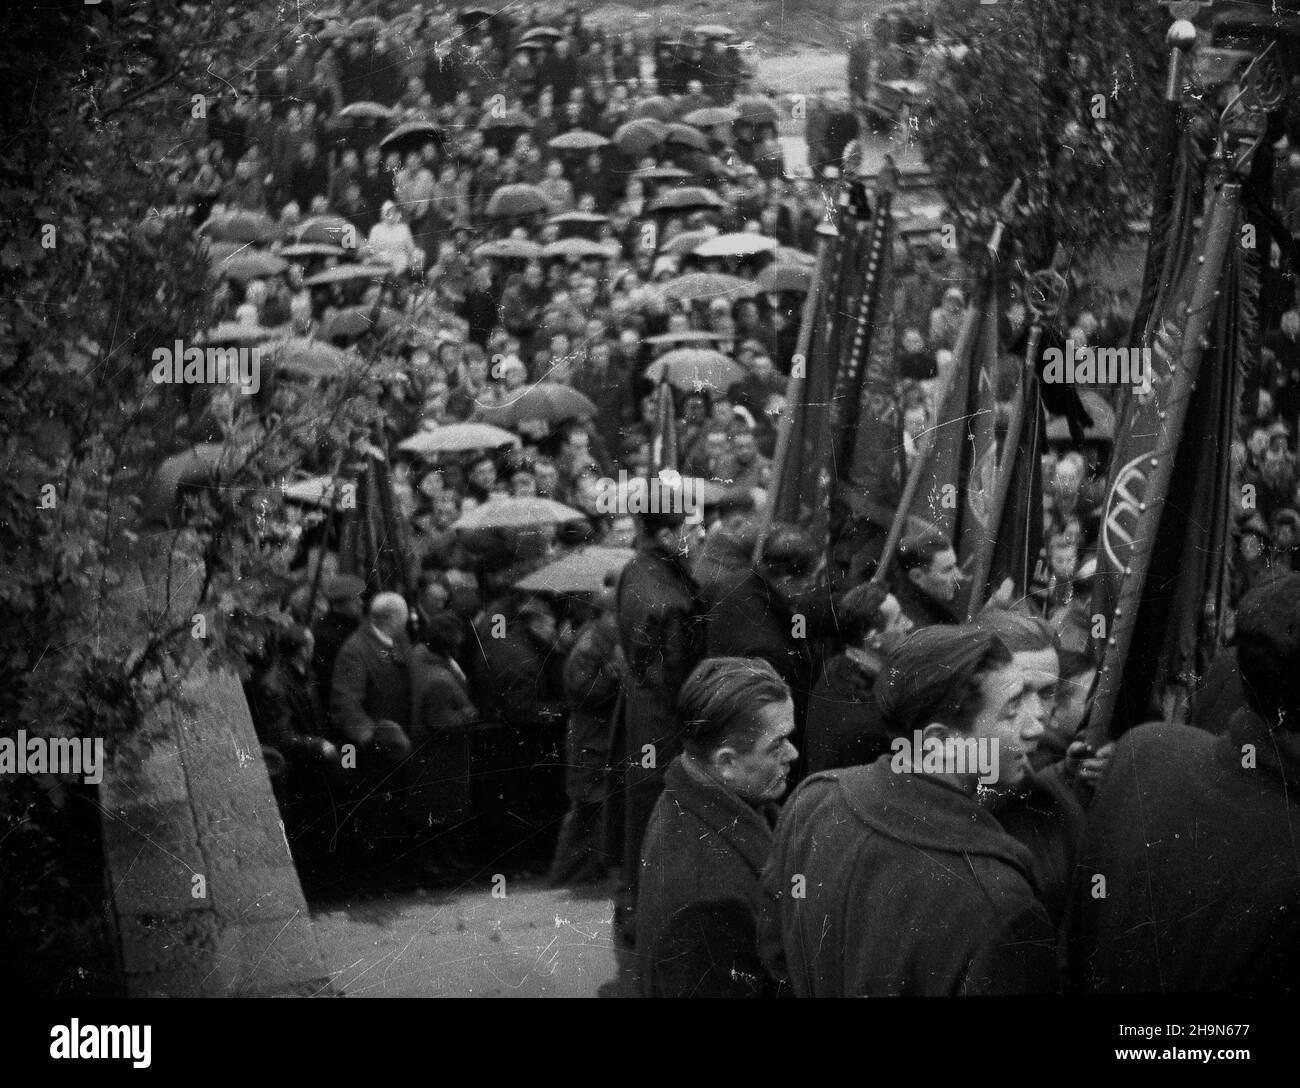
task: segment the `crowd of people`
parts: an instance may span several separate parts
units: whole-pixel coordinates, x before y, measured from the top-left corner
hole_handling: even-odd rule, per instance
[[[1088,601],[1107,466],[1104,428],[1056,441],[1043,461],[1045,543],[1031,595],[958,623],[961,575],[953,542],[932,530],[905,535],[889,582],[827,586],[818,542],[797,525],[760,521],[819,223],[828,217],[828,179],[786,177],[776,133],[781,104],[759,93],[725,34],[701,33],[671,47],[590,29],[575,11],[554,28],[533,17],[463,19],[442,4],[407,15],[317,19],[195,122],[193,149],[175,163],[176,203],[215,244],[217,329],[252,342],[283,335],[387,363],[375,388],[402,540],[405,593],[376,588],[343,568],[327,507],[301,516],[297,588],[285,597],[286,624],[253,655],[246,693],[277,793],[310,826],[375,835],[363,811],[432,878],[477,872],[483,847],[540,833],[556,840],[549,879],[563,885],[618,878],[615,929],[642,994],[809,995],[1047,992],[1065,984],[1123,989],[1131,976],[1168,988],[1284,986],[1295,942],[1245,963],[1241,916],[1271,925],[1288,884],[1243,900],[1242,874],[1221,870],[1201,893],[1172,881],[1160,902],[1167,928],[1141,936],[1124,928],[1152,860],[1132,840],[1129,809],[1151,795],[1154,764],[1170,822],[1210,790],[1224,852],[1245,850],[1257,875],[1280,851],[1292,749],[1269,742],[1273,779],[1243,782],[1226,746],[1294,735],[1300,698],[1283,665],[1296,656],[1300,515],[1295,446],[1300,413],[1300,313],[1291,299],[1250,374],[1233,457],[1239,499],[1234,576],[1238,685],[1197,716],[1201,734],[1138,729],[1118,745],[1095,746],[1080,732],[1095,671]],[[894,308],[904,440],[910,460],[936,416],[934,392],[949,367],[972,285],[954,252],[937,243],[898,246]],[[667,433],[685,484],[705,482],[703,516],[664,510],[623,517],[600,505],[612,477],[646,477],[664,466]],[[1133,300],[1124,291],[1087,286],[1067,314],[1075,345],[1124,344]],[[898,740],[986,740],[1000,752],[993,778],[927,767],[918,749],[898,764]],[[521,581],[593,545],[622,548],[580,593],[518,588]],[[504,499],[558,501],[576,515],[558,522],[463,531],[460,519]],[[453,424],[490,422],[510,440],[450,455],[432,438]],[[1091,900],[1075,881],[1081,857],[1114,874],[1107,897]],[[194,409],[190,441],[220,437],[220,396]],[[1228,814],[1237,800],[1268,827],[1242,843]],[[1026,325],[1025,306],[1013,300],[1003,318],[1008,342]],[[531,398],[552,386],[577,396],[538,408]],[[303,460],[303,476],[331,472],[325,452]],[[1208,902],[1192,937],[1178,920]],[[265,263],[237,274],[252,242]],[[1285,196],[1300,178],[1295,162],[1278,182]],[[1215,953],[1194,967],[1196,940]],[[1169,866],[1191,864],[1167,843]]]

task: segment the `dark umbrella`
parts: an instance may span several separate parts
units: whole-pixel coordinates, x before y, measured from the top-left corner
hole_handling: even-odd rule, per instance
[[[325,243],[307,242],[309,243],[297,243],[284,246],[279,252],[282,257],[290,260],[312,258],[342,257],[347,251],[341,246]]]
[[[636,103],[632,108],[629,114],[630,119],[642,119],[649,118],[664,122],[670,121],[674,115],[674,106],[671,100],[663,96],[651,96]]]
[[[485,210],[487,215],[499,218],[523,216],[550,211],[551,204],[541,190],[530,184],[517,183],[500,186],[492,195]]]
[[[739,112],[732,108],[724,107],[706,107],[689,112],[681,119],[685,124],[702,128],[712,128],[721,125],[729,125],[738,120],[740,116]]]
[[[612,141],[599,134],[580,129],[575,129],[548,140],[548,146],[553,149],[564,151],[587,151],[607,146]]]
[[[694,344],[709,343],[734,338],[731,334],[721,333],[702,330],[686,330],[674,332],[664,333],[646,338],[645,343],[657,346],[671,344]]]
[[[527,30],[520,38],[521,42],[530,40],[545,39],[552,41],[558,40],[564,36],[562,31],[552,26],[536,26]]]
[[[277,224],[268,216],[262,213],[239,210],[224,213],[211,217],[199,227],[199,231],[215,241],[250,243],[269,242],[280,233]]]
[[[338,245],[340,240],[348,237],[357,238],[359,233],[354,225],[341,217],[334,215],[326,215],[311,218],[299,224],[291,232],[296,242],[318,243]]]
[[[811,286],[812,269],[806,265],[777,263],[768,266],[760,271],[754,282],[762,291],[779,293],[786,292],[806,294]]]
[[[575,259],[596,258],[607,260],[611,258],[611,252],[603,245],[582,237],[570,237],[550,243],[543,247],[542,257],[546,258]]]
[[[676,210],[699,209],[711,209],[724,207],[724,203],[718,195],[709,189],[695,186],[687,186],[660,191],[647,207],[650,212]]]
[[[479,128],[485,131],[508,129],[531,130],[533,126],[533,120],[521,110],[515,109],[508,109],[498,113],[490,109],[479,122]]]
[[[677,122],[668,125],[668,130],[665,137],[665,143],[675,144],[704,152],[709,150],[708,140],[699,130],[689,125]]]
[[[536,259],[541,256],[542,248],[541,244],[525,239],[507,238],[489,241],[478,246],[473,250],[474,257],[485,258],[526,260]]]
[[[327,337],[354,338],[373,331],[386,332],[404,320],[404,315],[397,311],[386,307],[380,307],[377,314],[373,305],[366,304],[361,306],[342,308],[325,320],[323,332]]]
[[[276,275],[286,270],[288,266],[287,262],[281,257],[260,250],[250,250],[234,254],[213,264],[214,271],[220,278],[226,278],[240,282]]]
[[[596,406],[588,397],[571,387],[552,382],[539,382],[511,395],[511,399],[503,404],[477,409],[473,418],[478,421],[489,422],[505,428],[514,428],[524,421],[540,421],[553,424],[569,419],[588,418],[596,414]]]
[[[431,140],[440,144],[444,141],[443,130],[438,126],[426,121],[415,120],[401,123],[382,139],[379,145],[382,149],[403,152],[421,147]]]
[[[328,342],[295,336],[271,346],[271,360],[278,370],[293,375],[311,379],[338,375],[347,368],[348,354]]]
[[[660,145],[667,134],[667,126],[662,122],[648,117],[629,121],[619,127],[613,134],[613,143],[626,155],[636,157],[644,154],[651,149]]]
[[[756,96],[748,96],[737,99],[733,104],[734,109],[739,113],[739,121],[753,125],[776,124],[779,116],[776,106],[770,101],[764,98]]]
[[[596,241],[601,226],[609,221],[609,217],[595,213],[575,212],[564,213],[550,217],[547,222],[555,225],[561,230],[561,237],[581,237]]]
[[[671,180],[681,180],[692,176],[690,172],[675,166],[658,166],[638,169],[631,173],[630,177],[644,181],[659,182]]]
[[[350,281],[381,279],[391,274],[392,270],[386,265],[343,264],[324,270],[304,279],[304,284],[308,286],[319,286]]]
[[[225,444],[202,443],[164,460],[150,480],[142,496],[142,524],[173,524],[182,511],[181,506],[183,492],[187,490],[212,489],[220,485],[221,471],[226,452]]]

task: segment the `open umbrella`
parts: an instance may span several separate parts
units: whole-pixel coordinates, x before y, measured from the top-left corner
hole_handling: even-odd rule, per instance
[[[380,103],[371,101],[361,101],[351,103],[340,110],[337,116],[341,118],[375,120],[389,120],[393,115],[393,109]]]
[[[593,257],[608,260],[611,255],[610,251],[601,244],[582,237],[570,237],[550,243],[543,247],[542,256],[548,258],[580,259]]]
[[[776,239],[759,234],[747,232],[739,232],[719,235],[706,241],[696,248],[694,252],[697,256],[705,258],[716,257],[750,256],[775,249],[779,244]]]
[[[531,130],[533,126],[533,121],[526,113],[518,109],[509,109],[498,112],[490,110],[480,119],[479,128],[483,130],[515,129],[524,130]]]
[[[496,189],[489,200],[486,210],[487,215],[500,218],[522,216],[551,211],[551,204],[541,190],[533,185],[522,183],[502,185]]]
[[[420,147],[431,141],[441,143],[444,138],[443,130],[437,125],[427,121],[413,120],[398,125],[380,141],[380,148],[386,150],[395,150],[402,152]]]
[[[325,215],[310,218],[297,225],[292,231],[294,241],[301,243],[314,243],[338,245],[346,238],[360,238],[360,232],[354,225],[344,218],[334,215]]]
[[[570,211],[551,216],[546,222],[562,226],[573,225],[599,225],[610,221],[610,217],[603,214],[579,211]]]
[[[541,244],[525,238],[508,237],[503,239],[494,239],[476,246],[472,253],[477,258],[490,258],[504,260],[533,260],[541,257],[542,249]]]
[[[261,343],[274,338],[278,332],[258,325],[253,325],[236,322],[224,322],[200,333],[196,339],[198,344],[209,345],[232,345]]]
[[[398,449],[421,454],[448,452],[460,452],[483,449],[496,449],[505,445],[518,446],[521,440],[517,435],[494,425],[483,423],[460,422],[428,428],[417,432],[399,443]]]
[[[307,242],[287,245],[280,249],[279,255],[289,260],[314,258],[341,257],[347,252],[343,247],[326,243]]]
[[[786,264],[805,264],[809,266],[815,265],[816,259],[814,255],[803,250],[787,246],[779,246],[771,252],[777,263]]]
[[[349,33],[354,36],[376,35],[384,31],[387,25],[384,19],[374,15],[365,16],[352,20],[349,25]]]
[[[292,337],[270,346],[270,357],[273,365],[280,371],[301,377],[312,378],[328,377],[340,374],[347,368],[348,357],[346,353],[328,342],[304,337]]]
[[[759,293],[759,289],[750,281],[721,273],[696,272],[687,274],[658,285],[661,292],[669,298],[682,301],[711,300],[721,297],[730,301],[745,298],[750,298]]]
[[[634,549],[593,545],[578,549],[527,575],[515,584],[515,588],[528,592],[562,594],[600,592],[608,575],[620,572],[636,554]]]
[[[382,279],[392,273],[390,266],[377,264],[342,264],[324,270],[306,278],[303,282],[308,286],[318,286],[349,281]]]
[[[337,337],[346,338],[357,337],[373,331],[386,332],[407,319],[399,312],[387,307],[380,307],[377,313],[372,305],[366,305],[344,308],[331,315],[324,323],[323,334],[330,338]]]
[[[722,125],[729,125],[740,118],[739,112],[729,107],[706,107],[694,110],[684,115],[682,119],[683,123],[700,128],[711,128]]]
[[[733,334],[722,333],[703,330],[685,330],[660,334],[646,338],[645,343],[657,346],[671,344],[698,344],[709,343],[734,338]]]
[[[650,118],[642,118],[628,121],[615,130],[612,142],[627,156],[638,157],[661,144],[667,134],[667,126],[661,121]]]
[[[735,100],[732,105],[739,114],[739,121],[752,125],[777,124],[779,115],[776,106],[770,100],[757,96],[746,96]]]
[[[683,257],[694,253],[697,247],[709,240],[719,235],[716,229],[702,229],[700,230],[684,231],[674,236],[661,246],[661,252]]]
[[[696,35],[707,38],[731,38],[736,36],[736,31],[732,28],[718,24],[704,24],[693,27],[693,31]]]
[[[335,477],[324,475],[295,481],[284,485],[282,489],[282,495],[285,501],[303,505],[327,509],[331,507],[336,483]]]
[[[580,129],[574,129],[548,140],[548,146],[553,149],[564,151],[588,151],[606,146],[611,142],[608,138],[596,133]]]
[[[269,242],[279,234],[279,227],[271,218],[263,213],[239,210],[222,213],[211,217],[197,229],[214,241],[246,243]]]
[[[502,427],[513,428],[526,421],[540,421],[553,424],[570,419],[590,418],[596,414],[596,406],[588,397],[571,387],[553,382],[538,382],[515,393],[503,404],[476,409],[474,417],[475,421],[490,422]]]
[[[678,180],[691,177],[690,172],[675,166],[657,166],[637,169],[630,174],[631,178],[644,181],[660,182],[670,180]]]
[[[706,153],[709,149],[708,140],[699,130],[689,125],[678,122],[669,123],[664,143],[676,144]]]
[[[490,500],[463,515],[452,525],[452,529],[468,531],[491,529],[525,529],[570,522],[586,520],[586,515],[577,510],[555,501],[539,497],[502,497]]]
[[[227,452],[226,445],[217,443],[201,443],[164,460],[150,479],[142,495],[141,519],[144,524],[175,524],[182,512],[183,492],[210,489],[220,486],[221,474]]]
[[[234,254],[213,264],[214,272],[220,277],[242,282],[252,279],[276,275],[286,270],[289,264],[282,258],[261,250],[249,250]]]
[[[706,188],[695,186],[685,186],[661,191],[646,207],[650,212],[673,210],[722,208],[724,203],[717,194]]]
[[[628,116],[632,119],[642,119],[649,118],[664,122],[670,121],[674,115],[674,103],[666,97],[657,95],[648,97],[635,103]]]
[[[761,270],[755,278],[755,284],[765,292],[788,292],[806,294],[810,288],[812,276],[812,268],[802,264],[775,263]]]
[[[525,239],[508,238],[489,241],[474,248],[473,255],[478,258],[487,258],[529,260],[541,257],[542,249],[541,244]]]
[[[552,26],[540,25],[529,28],[523,34],[519,40],[547,40],[554,41],[564,36],[562,31]]]
[[[676,349],[667,353],[652,362],[645,371],[646,378],[655,381],[665,379],[676,388],[685,391],[695,391],[705,387],[721,393],[745,376],[745,369],[725,355],[717,351],[697,347]]]

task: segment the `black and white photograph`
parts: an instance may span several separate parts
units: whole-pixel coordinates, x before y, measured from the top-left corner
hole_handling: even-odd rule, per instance
[[[194,1045],[208,1014],[262,1032],[259,1005],[187,1006],[144,998],[341,998],[368,1033],[423,1022],[417,1006],[361,1006],[358,998],[743,999],[885,997],[870,1022],[901,1045],[937,1014],[978,1043],[1015,1009],[1045,1024],[1014,1045],[1025,1063],[1242,1067],[1284,1047],[1300,965],[1300,0],[550,0],[476,5],[445,0],[19,0],[0,19],[0,976],[38,1015],[21,1043],[39,1062],[86,1071],[161,1069],[150,1049]],[[328,1072],[330,1021],[300,1000],[277,1019]]]

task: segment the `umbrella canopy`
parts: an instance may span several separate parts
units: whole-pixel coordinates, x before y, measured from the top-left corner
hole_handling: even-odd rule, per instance
[[[740,115],[738,111],[729,107],[706,107],[694,110],[683,116],[682,120],[685,124],[701,128],[711,128],[721,125],[729,125],[739,119]]]
[[[674,236],[662,245],[661,252],[672,254],[678,256],[685,256],[693,254],[698,247],[707,241],[718,236],[717,229],[703,229],[683,232]]]
[[[389,120],[393,115],[393,109],[380,103],[371,101],[358,101],[350,104],[342,108],[337,115],[342,118],[355,119]]]
[[[765,292],[788,292],[806,294],[810,288],[813,270],[807,265],[799,264],[775,263],[761,270],[755,279],[755,284]]]
[[[608,260],[611,255],[609,250],[601,244],[582,237],[569,237],[546,245],[541,252],[544,258],[566,258],[580,259],[593,257]]]
[[[502,497],[493,499],[463,515],[452,525],[452,529],[468,531],[491,529],[525,529],[570,522],[587,520],[585,514],[555,501],[539,497]]]
[[[385,332],[394,327],[404,320],[404,315],[390,308],[380,307],[376,315],[373,305],[363,305],[340,309],[325,321],[323,330],[324,336],[346,338],[357,337],[373,331]]]
[[[691,177],[690,172],[675,166],[658,166],[638,169],[632,172],[630,177],[639,180],[657,182],[669,180],[678,180]]]
[[[671,100],[664,96],[657,95],[646,98],[635,103],[630,111],[629,116],[632,120],[649,118],[663,122],[669,122],[674,116],[674,105]]]
[[[722,333],[703,330],[686,330],[660,334],[646,338],[645,343],[657,346],[671,344],[698,344],[714,342],[734,338],[733,334]]]
[[[542,253],[542,246],[535,242],[524,239],[507,238],[489,241],[478,246],[473,251],[474,256],[480,258],[514,259],[527,260],[539,258]]]
[[[418,432],[399,443],[398,449],[421,454],[448,452],[460,452],[483,449],[495,449],[507,445],[516,446],[520,445],[520,437],[492,424],[461,422],[429,428]]]
[[[325,215],[307,219],[293,229],[292,234],[295,242],[338,245],[345,237],[362,238],[362,232],[346,219],[335,215]]]
[[[386,29],[387,24],[381,17],[372,15],[358,18],[349,23],[349,33],[354,36],[377,35]]]
[[[736,31],[732,28],[718,24],[704,24],[693,27],[693,32],[699,36],[709,38],[731,38],[736,36]]]
[[[498,113],[491,109],[480,119],[479,128],[484,130],[513,129],[530,130],[533,126],[533,120],[521,110],[515,109],[508,109]]]
[[[651,118],[639,118],[624,123],[613,133],[613,142],[624,154],[635,157],[643,155],[651,149],[661,144],[667,134],[667,126],[661,121]]]
[[[284,501],[309,506],[328,508],[332,505],[336,481],[334,477],[326,475],[300,480],[285,484],[282,489]]]
[[[706,188],[695,186],[686,186],[662,191],[648,204],[647,211],[653,211],[722,208],[724,203],[717,194]]]
[[[607,138],[596,133],[580,129],[575,129],[548,140],[548,147],[557,150],[581,151],[596,149],[609,145],[611,141]]]
[[[802,250],[787,246],[779,246],[771,252],[777,263],[788,264],[805,264],[811,267],[817,262],[814,255]]]
[[[750,256],[775,249],[779,244],[776,239],[759,234],[747,232],[720,234],[704,242],[695,249],[695,254],[704,258],[717,257]]]
[[[708,139],[696,128],[679,122],[675,122],[668,125],[665,142],[680,145],[706,153],[709,149]]]
[[[360,264],[342,264],[324,270],[306,278],[303,282],[309,286],[318,286],[351,281],[381,279],[391,274],[391,268],[386,265]]]
[[[246,250],[214,262],[214,271],[219,277],[231,279],[239,282],[276,275],[286,270],[289,264],[282,257],[258,250]]]
[[[564,36],[562,32],[556,27],[543,25],[533,27],[524,32],[519,41],[546,39],[545,40],[555,41]]]
[[[479,421],[490,422],[502,427],[513,428],[526,421],[540,421],[553,424],[570,419],[589,418],[596,414],[596,407],[590,399],[576,389],[554,382],[538,382],[515,394],[504,404],[477,409],[474,418]]]
[[[324,341],[301,337],[293,337],[271,346],[271,359],[276,368],[287,373],[308,378],[330,377],[341,373],[347,368],[348,354],[338,348]]]
[[[246,243],[257,243],[270,241],[279,234],[279,227],[270,217],[262,213],[240,210],[222,213],[211,217],[199,227],[199,231],[215,241]]]
[[[709,301],[716,298],[723,298],[733,302],[739,299],[753,297],[759,290],[751,281],[721,273],[696,272],[684,275],[660,285],[661,292],[666,296],[675,300],[688,301],[702,300]]]
[[[252,325],[235,322],[224,322],[199,334],[196,341],[201,344],[248,344],[261,343],[278,335],[275,331],[258,325]]]
[[[500,186],[492,195],[486,209],[487,216],[504,217],[522,216],[551,211],[551,204],[541,190],[531,184],[517,183]]]
[[[397,126],[381,140],[379,145],[381,149],[402,151],[402,150],[420,146],[430,141],[440,142],[443,138],[443,131],[439,126],[427,121],[416,120],[405,122]]]
[[[347,252],[343,247],[326,243],[310,243],[297,243],[285,246],[279,250],[279,255],[290,260],[297,259],[336,257],[341,257]]]
[[[610,217],[602,214],[578,211],[570,211],[551,216],[546,222],[562,226],[573,225],[599,225],[610,221]]]
[[[655,381],[665,379],[678,390],[693,391],[706,387],[720,393],[724,392],[745,376],[745,369],[721,352],[695,347],[671,351],[653,361],[645,371],[645,377]]]
[[[576,550],[526,576],[514,585],[524,591],[556,594],[575,593],[595,593],[603,589],[607,575],[621,571],[636,554],[633,548],[606,547],[593,545]]]
[[[206,489],[218,486],[226,448],[224,444],[203,443],[163,460],[143,491],[141,516],[144,524],[171,523],[181,512],[182,490]]]
[[[738,112],[740,121],[751,125],[776,124],[779,116],[777,108],[770,100],[757,96],[746,96],[735,100],[732,107]]]

